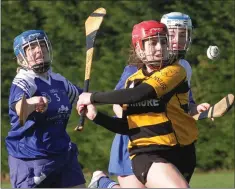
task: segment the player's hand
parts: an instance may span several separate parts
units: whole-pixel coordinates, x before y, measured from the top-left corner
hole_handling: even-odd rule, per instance
[[[79,115],[81,115],[82,111],[85,111],[85,114],[88,119],[92,120],[96,117],[97,113],[96,107],[92,104],[86,106],[84,105],[80,105],[76,107],[78,108],[76,108],[78,112]]]
[[[197,109],[198,113],[200,113],[209,109],[210,108],[210,104],[208,103],[203,103],[198,105],[197,104]],[[211,118],[212,121],[214,121],[214,118]]]
[[[210,104],[208,103],[203,103],[198,105],[197,104],[197,109],[198,113],[200,113],[209,109],[210,108]]]
[[[79,100],[77,102],[77,109],[78,107],[78,106],[83,105],[87,105],[91,104],[90,97],[91,99],[91,94],[93,93],[84,92],[80,95],[79,96]]]
[[[46,97],[42,96],[35,96],[29,99],[27,99],[27,103],[30,104],[34,104],[35,106],[35,111],[38,112],[42,113],[46,111],[48,107],[48,101]]]

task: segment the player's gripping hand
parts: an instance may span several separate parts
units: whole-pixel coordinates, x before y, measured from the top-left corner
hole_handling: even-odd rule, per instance
[[[46,111],[48,106],[48,101],[46,97],[40,96],[35,96],[37,97],[33,97],[30,99],[34,100],[35,104],[35,111],[38,112],[42,113]]]
[[[200,113],[209,109],[210,108],[210,104],[206,103],[202,103],[202,104],[197,105],[197,109],[198,113]]]
[[[79,100],[77,102],[77,108],[78,110],[78,106],[83,105],[87,105],[91,104],[90,97],[91,99],[91,94],[93,94],[88,92],[84,92],[80,95],[79,96]]]
[[[82,111],[85,111],[85,114],[88,119],[92,120],[96,117],[97,113],[96,107],[92,104],[88,104],[90,105],[85,106],[87,105],[77,105],[77,108],[76,108],[78,112],[79,115],[81,115]]]
[[[16,103],[15,107],[17,115],[21,118],[26,120],[26,119],[31,113],[35,111],[38,112],[42,113],[46,111],[48,106],[48,101],[46,97],[40,96],[35,96],[28,99],[23,98]]]
[[[197,104],[197,109],[198,113],[200,113],[209,109],[210,108],[210,104],[208,103],[203,103],[198,105]],[[212,121],[214,121],[214,118],[211,118]]]

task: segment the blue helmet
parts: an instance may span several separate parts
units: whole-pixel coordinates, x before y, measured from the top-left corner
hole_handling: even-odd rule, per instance
[[[172,12],[167,14],[166,14],[162,16],[161,21],[163,23],[167,26],[168,30],[170,29],[177,28],[181,28],[186,29],[186,43],[184,49],[178,50],[178,55],[184,57],[184,56],[186,52],[189,48],[190,45],[192,41],[192,32],[193,28],[191,19],[189,16],[189,15],[179,12]]]
[[[46,45],[48,51],[48,55],[49,55],[48,59],[41,63],[33,66],[30,68],[36,73],[43,73],[47,71],[49,69],[52,62],[52,49],[51,44],[46,34],[43,30],[28,30],[15,37],[13,45],[14,53],[16,55],[17,59],[17,63],[21,66],[26,69],[29,69],[29,65],[26,57],[25,50],[26,47],[30,47],[31,44],[36,42],[39,46],[41,42],[44,42]]]

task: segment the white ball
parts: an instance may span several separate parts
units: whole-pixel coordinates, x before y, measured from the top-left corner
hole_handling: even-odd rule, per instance
[[[220,51],[218,47],[216,46],[209,46],[207,50],[207,57],[212,60],[214,60],[218,58],[220,54]]]

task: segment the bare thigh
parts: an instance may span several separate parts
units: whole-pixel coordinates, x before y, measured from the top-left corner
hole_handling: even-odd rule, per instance
[[[137,179],[135,175],[130,175],[128,176],[118,176],[118,181],[122,189],[123,188],[145,188],[145,186]]]
[[[164,163],[158,162],[160,163],[153,163],[150,168],[148,172],[147,177],[146,187],[151,188],[189,188],[189,186],[187,182],[182,175],[174,165],[170,163]]]

